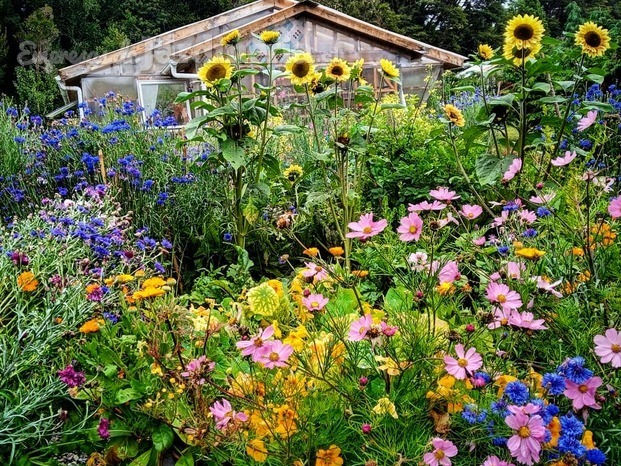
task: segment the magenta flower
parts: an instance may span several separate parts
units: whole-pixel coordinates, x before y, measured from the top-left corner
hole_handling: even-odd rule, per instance
[[[460,214],[467,218],[467,219],[471,220],[475,219],[481,215],[483,211],[482,207],[478,205],[472,205],[466,204],[461,207]]]
[[[481,246],[485,245],[486,241],[485,235],[472,241],[472,243],[476,246]]]
[[[358,222],[351,222],[347,225],[352,231],[346,234],[346,238],[358,238],[363,241],[364,241],[382,232],[387,227],[387,220],[383,219],[376,222],[373,219],[373,213],[369,213],[361,215],[361,216]]]
[[[400,233],[400,241],[411,241],[413,240],[418,241],[422,233],[423,221],[416,212],[411,212],[408,216],[401,219],[400,225],[397,230],[398,233]]]
[[[436,200],[434,200],[431,204],[427,201],[423,201],[417,204],[409,204],[408,210],[411,212],[432,211],[443,210],[447,205]]]
[[[572,400],[573,409],[578,410],[587,407],[594,409],[601,409],[601,406],[596,402],[595,397],[596,390],[602,383],[602,379],[599,377],[592,377],[582,384],[577,384],[568,379],[565,380],[566,385],[566,389],[563,394],[568,398]]]
[[[452,463],[450,459],[459,453],[457,448],[451,441],[442,439],[437,437],[432,440],[433,451],[427,453],[422,457],[425,464],[429,466],[450,466]]]
[[[598,335],[594,337],[595,348],[595,352],[600,358],[601,363],[611,363],[613,368],[617,368],[621,367],[621,332],[618,332],[615,328],[606,329],[605,335]]]
[[[237,348],[241,350],[242,356],[251,356],[255,363],[265,350],[265,347],[268,339],[272,337],[274,333],[274,328],[270,325],[249,340],[240,341],[236,343]]]
[[[453,357],[448,355],[444,356],[445,368],[447,372],[459,380],[467,379],[468,373],[473,373],[483,366],[482,357],[476,351],[474,347],[469,348],[466,352],[462,344],[459,344],[454,348],[458,358],[456,359]]]
[[[110,428],[110,420],[102,417],[99,422],[97,430],[100,437],[101,438],[105,440],[109,439],[110,437],[109,426]]]
[[[449,202],[460,198],[460,196],[456,195],[456,192],[450,190],[446,187],[440,187],[435,190],[431,190],[429,194],[435,199],[439,201],[443,201],[447,203],[451,203]]]
[[[391,326],[382,321],[380,324],[381,331],[385,336],[390,337],[394,336],[398,330],[398,326]]]
[[[490,282],[486,290],[486,295],[489,301],[493,303],[498,303],[502,308],[511,309],[517,309],[522,306],[521,296],[517,292],[510,290],[508,286],[504,284],[494,282]]]
[[[248,420],[248,416],[242,412],[237,413],[233,410],[232,406],[228,400],[224,399],[215,402],[209,409],[216,422],[216,428],[220,430],[225,430],[230,421],[238,421],[245,422]]]
[[[371,314],[366,314],[351,324],[350,329],[348,336],[348,340],[353,341],[361,341],[366,337],[367,333],[371,328],[373,324],[373,320]]]
[[[512,456],[519,462],[528,465],[532,465],[540,460],[539,454],[542,448],[542,444],[545,440],[545,435],[546,431],[543,419],[540,415],[536,414],[530,416],[526,413],[518,409],[510,409],[515,407],[512,406],[508,409],[512,412],[505,419],[506,424],[514,431],[514,435],[509,438],[507,445]]]
[[[321,311],[329,301],[329,299],[324,297],[322,294],[311,294],[306,297],[302,299],[302,304],[311,312]]]
[[[559,167],[567,165],[573,161],[576,157],[577,155],[575,151],[571,152],[570,151],[566,151],[564,157],[558,157],[552,160],[551,159],[551,164],[555,166]]]
[[[71,388],[79,387],[85,383],[86,379],[84,372],[78,371],[75,370],[72,364],[69,364],[66,368],[58,371],[57,374],[61,381]]]
[[[202,385],[205,383],[205,379],[203,376],[204,372],[209,372],[213,371],[215,367],[215,363],[207,360],[207,356],[203,355],[198,358],[191,361],[186,365],[186,370],[180,373],[181,376],[191,379],[191,382],[195,383],[198,385]]]
[[[522,163],[521,159],[517,158],[513,160],[511,164],[507,170],[503,175],[502,181],[507,182],[513,179],[517,173],[519,173],[522,168]]]
[[[521,263],[511,261],[506,264],[506,274],[507,278],[510,278],[518,281],[521,277],[521,272],[525,270],[525,265]]]
[[[284,344],[279,340],[274,341],[271,341],[259,358],[257,362],[263,364],[265,368],[271,369],[278,367],[287,367],[287,361],[295,349],[290,344]]]
[[[598,113],[596,110],[593,110],[588,112],[586,116],[580,119],[577,125],[577,127],[578,131],[583,131],[595,123]]]
[[[615,219],[621,217],[621,197],[617,197],[617,198],[612,199],[608,207],[608,211],[612,218]]]
[[[493,455],[486,458],[486,459],[482,465],[483,466],[516,466],[512,463],[510,463],[499,459],[497,456]]]
[[[529,201],[535,204],[546,204],[550,202],[556,195],[556,193],[550,193],[546,194],[535,196],[530,197]]]
[[[303,270],[302,273],[303,276],[308,279],[313,279],[316,281],[321,281],[328,278],[328,271],[324,268],[312,262],[304,262],[306,269]]]
[[[543,277],[539,276],[532,277],[537,281],[537,288],[541,290],[546,291],[558,298],[560,298],[564,295],[555,289],[555,287],[562,283],[562,280],[559,280],[553,283],[551,283]]]
[[[515,310],[511,310],[511,313],[508,322],[510,325],[528,330],[546,330],[547,328],[544,324],[544,319],[534,319],[533,313],[525,311],[521,313]]]
[[[457,262],[453,261],[448,261],[444,267],[440,271],[438,277],[440,283],[452,283],[460,279],[461,275],[458,270],[458,266]]]

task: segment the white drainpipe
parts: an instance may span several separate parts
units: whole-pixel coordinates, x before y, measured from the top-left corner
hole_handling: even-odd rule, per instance
[[[167,68],[170,68],[172,77],[179,79],[195,80],[199,80],[198,74],[192,73],[182,73],[177,71],[178,62],[170,61],[167,66],[162,72],[163,74]],[[205,85],[201,81],[201,91],[206,89]]]
[[[80,120],[83,120],[85,116],[84,114],[84,110],[81,105],[83,102],[83,96],[82,89],[78,86],[68,86],[61,80],[60,76],[56,76],[55,79],[59,88],[65,91],[74,91],[77,93],[78,103],[78,109],[80,117]]]

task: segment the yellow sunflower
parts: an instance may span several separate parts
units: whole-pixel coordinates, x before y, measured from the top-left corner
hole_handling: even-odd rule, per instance
[[[231,61],[226,58],[219,56],[221,57],[214,57],[202,66],[197,73],[199,78],[206,86],[211,87],[222,79],[230,79],[232,74],[233,68]]]
[[[601,27],[594,23],[589,21],[581,25],[578,30],[575,37],[575,44],[582,47],[582,52],[590,57],[597,57],[603,55],[610,46],[610,38],[608,30]]]
[[[451,104],[446,104],[444,107],[444,111],[447,118],[454,124],[459,127],[463,127],[465,124],[465,120],[461,112],[458,108]]]
[[[261,32],[259,36],[261,41],[262,41],[267,45],[272,45],[276,43],[280,38],[281,33],[277,31],[274,31],[266,30]]]
[[[315,72],[314,59],[310,53],[304,52],[305,53],[300,53],[293,56],[286,62],[285,69],[290,75],[291,82],[295,85],[303,85],[312,82],[315,76]]]
[[[381,69],[384,75],[389,78],[398,78],[399,76],[399,71],[394,64],[390,61],[386,59],[380,59],[380,63]]]
[[[221,45],[227,47],[225,46],[232,45],[236,45],[239,41],[241,37],[239,30],[236,29],[230,32],[221,39]]]
[[[494,52],[492,48],[487,44],[479,44],[478,49],[478,54],[481,59],[485,60],[489,60],[494,57]]]
[[[505,32],[505,43],[514,46],[519,49],[527,48],[531,49],[540,44],[542,38],[545,31],[542,23],[539,18],[529,15],[517,15],[508,22]]]
[[[523,62],[534,58],[537,53],[541,50],[541,44],[535,44],[534,47],[525,47],[520,49],[514,45],[509,43],[505,43],[503,50],[503,57],[508,60],[513,60],[514,66],[521,66]]]
[[[349,80],[351,72],[351,69],[345,60],[334,57],[328,65],[325,72],[326,76],[338,82],[341,82]]]

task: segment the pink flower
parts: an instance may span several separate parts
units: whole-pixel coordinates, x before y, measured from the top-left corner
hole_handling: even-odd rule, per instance
[[[528,330],[546,330],[547,328],[544,324],[544,319],[534,319],[533,313],[525,311],[521,313],[515,310],[512,310],[508,321],[510,325]]]
[[[401,219],[401,223],[397,230],[398,233],[400,233],[400,241],[411,241],[413,240],[418,241],[422,233],[423,221],[416,212],[411,212],[408,216]]]
[[[495,456],[491,456],[487,457],[482,466],[516,466],[512,463],[509,463],[505,461],[501,460],[496,456],[494,455]]]
[[[321,281],[328,278],[328,271],[324,268],[312,262],[305,262],[306,269],[302,270],[302,275],[306,278],[312,278],[316,281]]]
[[[509,414],[505,419],[506,424],[514,431],[514,435],[509,438],[507,445],[512,456],[519,462],[528,465],[532,465],[540,460],[539,455],[542,447],[541,445],[545,440],[545,435],[546,431],[542,417],[537,414],[530,416],[523,412],[516,410],[512,410],[512,414]]]
[[[460,214],[467,218],[467,219],[471,220],[475,219],[481,215],[483,211],[482,207],[478,205],[470,205],[466,204],[461,207]]]
[[[272,337],[274,333],[274,328],[270,325],[249,340],[240,341],[236,343],[237,348],[241,350],[241,356],[252,356],[252,360],[256,362],[265,350],[268,343],[268,339]]]
[[[387,220],[383,219],[376,222],[373,219],[373,213],[369,213],[361,215],[361,216],[358,222],[351,222],[347,225],[352,231],[346,234],[346,238],[360,238],[360,240],[364,241],[382,232],[387,227]]]
[[[180,373],[181,376],[191,379],[191,382],[195,383],[198,385],[202,385],[205,383],[205,379],[203,376],[204,373],[213,371],[215,367],[215,363],[207,360],[207,356],[203,355],[198,358],[191,361],[186,365],[185,371]]]
[[[508,220],[510,212],[508,211],[502,211],[500,216],[499,217],[495,217],[493,223],[492,221],[492,226],[495,227],[501,226]]]
[[[612,327],[605,331],[605,335],[598,335],[594,337],[594,342],[596,345],[595,352],[600,358],[601,363],[611,363],[613,368],[617,368],[621,367],[621,333]]]
[[[599,377],[592,377],[583,384],[577,384],[568,379],[565,380],[566,385],[566,389],[563,394],[568,398],[572,400],[573,409],[578,410],[587,407],[595,409],[601,409],[601,406],[595,401],[595,394],[596,390],[602,383],[602,379]]]
[[[531,224],[537,220],[537,218],[536,213],[526,209],[523,210],[519,212],[520,219],[520,223]]]
[[[367,333],[371,328],[373,324],[373,320],[371,314],[366,314],[351,324],[349,333],[347,338],[351,341],[361,341],[366,337]]]
[[[481,237],[476,239],[472,241],[475,246],[481,246],[485,245],[486,241],[485,235]]]
[[[329,299],[324,297],[322,294],[311,294],[306,297],[302,299],[302,303],[309,311],[313,312],[322,310],[329,301]]]
[[[225,430],[230,421],[239,420],[237,421],[245,422],[248,420],[248,416],[242,412],[238,413],[234,411],[229,401],[225,399],[216,402],[208,408],[216,421],[216,428],[220,430]]]
[[[488,284],[486,291],[486,295],[489,301],[493,303],[497,303],[504,309],[517,309],[523,305],[520,295],[516,292],[511,290],[507,285],[499,283],[493,282]]]
[[[452,463],[450,459],[459,453],[457,447],[450,441],[436,437],[432,440],[432,444],[434,451],[426,453],[423,457],[425,464],[429,466],[450,466]]]
[[[615,219],[621,217],[621,197],[618,197],[613,199],[610,203],[608,207],[608,211],[612,218]]]
[[[452,222],[453,223],[457,225],[459,225],[459,221],[455,218],[451,212],[448,212],[446,218],[442,218],[437,221],[439,228],[442,228]]]
[[[502,326],[507,326],[509,323],[509,319],[511,315],[512,311],[509,309],[499,308],[495,307],[494,310],[493,321],[487,325],[489,329],[494,329],[498,328]]]
[[[452,283],[461,278],[461,274],[459,273],[458,268],[457,262],[453,261],[448,261],[444,267],[440,271],[438,277],[440,283],[444,282],[448,283]]]
[[[390,326],[383,321],[380,323],[380,327],[382,332],[385,336],[390,337],[394,336],[398,330],[398,326]]]
[[[428,268],[428,256],[425,252],[421,251],[417,251],[416,253],[411,253],[408,258],[408,262],[410,265],[411,269],[415,271],[420,272]]]
[[[409,204],[408,210],[411,212],[432,211],[439,210],[443,210],[447,205],[436,200],[434,200],[431,204],[427,201],[423,201],[417,204]]]
[[[503,175],[502,181],[505,182],[509,181],[514,178],[517,173],[519,173],[522,168],[522,163],[521,159],[517,158],[513,160],[508,169]]]
[[[507,263],[506,269],[506,273],[507,277],[512,279],[519,280],[521,277],[521,272],[525,270],[525,265],[523,264],[512,261],[511,261]]]
[[[551,159],[551,164],[555,166],[559,167],[567,165],[575,159],[577,155],[575,151],[571,152],[570,151],[566,151],[564,157],[558,157],[552,160]]]
[[[546,204],[550,202],[556,195],[556,193],[547,193],[549,194],[544,194],[530,197],[530,202],[536,204]]]
[[[461,197],[457,195],[456,196],[456,192],[450,190],[446,187],[439,187],[435,190],[430,190],[430,196],[437,200],[442,201],[449,203],[453,200],[459,199]]]
[[[562,283],[562,280],[558,280],[557,282],[551,283],[544,278],[540,276],[535,276],[534,279],[537,280],[537,288],[548,292],[558,298],[560,298],[564,295],[555,289],[555,287]]]
[[[467,378],[468,373],[473,373],[483,365],[482,358],[476,351],[474,347],[470,348],[465,352],[462,344],[459,344],[454,348],[458,358],[456,359],[451,356],[444,356],[445,368],[448,373],[456,378],[456,379],[463,380]]]
[[[262,352],[257,361],[267,368],[272,369],[276,367],[287,367],[287,361],[294,351],[294,348],[288,344],[284,344],[279,340],[270,341],[266,349]]]
[[[583,131],[595,123],[598,113],[596,110],[588,111],[587,116],[586,116],[580,119],[577,125],[578,132],[579,131]]]

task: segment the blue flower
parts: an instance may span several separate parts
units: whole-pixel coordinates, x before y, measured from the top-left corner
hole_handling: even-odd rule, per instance
[[[161,244],[163,248],[171,250],[173,246],[172,243],[165,238],[164,237],[161,241]]]
[[[160,192],[156,201],[157,204],[161,206],[165,205],[166,202],[169,198],[169,194],[166,192]]]
[[[566,387],[565,380],[562,376],[556,373],[545,373],[542,379],[542,387],[546,389],[548,393],[554,396],[559,395],[563,393]]]
[[[512,381],[506,385],[504,393],[511,402],[515,404],[520,406],[525,405],[528,401],[530,396],[529,391],[525,384],[519,381]]]
[[[583,425],[573,414],[569,413],[568,414],[560,418],[561,430],[565,436],[570,437],[578,437],[582,435],[584,429]]]
[[[499,246],[497,249],[498,253],[503,256],[507,254],[509,250],[509,247],[507,246]]]
[[[532,238],[536,236],[537,235],[537,231],[536,230],[532,228],[529,228],[523,232],[522,235],[524,237],[528,238]]]
[[[606,456],[601,450],[597,449],[591,449],[586,452],[586,460],[592,464],[593,465],[603,465],[606,461]]]
[[[577,384],[583,384],[593,376],[593,372],[590,370],[584,367],[585,360],[582,357],[578,356],[568,360],[557,368],[557,373],[564,375],[568,379]]]
[[[108,312],[104,312],[103,315],[103,317],[113,324],[119,323],[118,322],[119,320],[119,316],[113,313]]]
[[[233,235],[229,232],[227,232],[223,234],[223,241],[227,242],[231,242],[233,239]]]
[[[560,453],[571,453],[577,457],[582,457],[586,452],[586,447],[579,442],[581,441],[577,438],[562,435],[559,440],[558,445],[558,449]]]
[[[581,139],[579,142],[579,147],[584,150],[589,150],[592,148],[593,144],[589,139]]]
[[[537,210],[537,215],[540,217],[546,217],[552,215],[552,213],[548,208],[544,207],[539,207]]]

